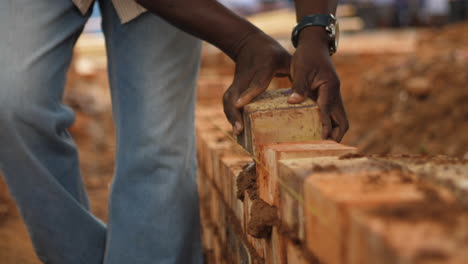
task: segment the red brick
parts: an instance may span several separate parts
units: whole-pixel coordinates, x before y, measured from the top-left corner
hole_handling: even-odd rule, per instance
[[[455,213],[448,208],[451,207],[447,205],[447,211],[442,210],[438,213],[445,216],[452,221],[443,221],[437,220],[437,215],[429,216],[424,213],[417,217],[417,221],[406,218],[404,216],[396,217],[385,216],[369,212],[353,212],[351,219],[351,233],[349,243],[350,246],[349,253],[350,258],[348,263],[353,264],[363,264],[380,263],[384,264],[397,263],[443,263],[460,264],[468,263],[468,246],[466,242],[466,228],[468,225],[468,212],[465,210],[461,210]],[[425,206],[430,207],[434,205],[429,202]]]
[[[199,147],[201,148],[200,152],[199,163],[201,163],[205,173],[207,174],[209,178],[214,179],[215,173],[218,173],[219,164],[218,163],[218,157],[222,152],[232,149],[233,143],[226,138],[224,133],[220,131],[209,131],[211,132],[206,132],[200,135],[201,139],[201,143]]]
[[[278,180],[278,162],[285,159],[308,158],[324,156],[339,156],[344,154],[357,152],[355,148],[339,144],[333,141],[324,140],[322,141],[313,141],[271,144],[264,146],[261,151],[259,160],[261,164],[257,164],[257,175],[258,173],[257,183],[259,187],[259,197],[272,205],[279,206]]]
[[[224,77],[217,75],[212,75],[208,76],[204,76],[199,78],[198,82],[197,93],[197,100],[204,102],[216,102],[214,101],[220,102],[225,91],[230,85],[232,81],[232,77]]]
[[[376,207],[388,204],[416,201],[423,199],[423,194],[414,183],[405,181],[397,174],[401,172],[383,172],[335,173],[315,173],[306,179],[304,190],[304,202],[306,241],[307,247],[325,263],[346,263],[349,231],[349,214],[354,210]]]
[[[283,142],[294,142],[320,139],[322,126],[319,115],[319,110],[316,104],[310,98],[301,104],[291,105],[287,103],[287,95],[284,90],[278,90],[274,91],[268,91],[261,95],[252,102],[243,108],[244,131],[238,138],[238,142],[257,158],[258,152],[260,146],[268,144]]]
[[[287,259],[287,263],[290,264],[308,264],[311,262],[307,259],[306,255],[300,247],[292,242],[291,240],[287,240],[286,244]]]
[[[234,213],[239,222],[243,227],[243,222],[244,210],[242,201],[238,200],[237,195],[237,184],[236,180],[243,167],[247,164],[253,160],[249,157],[251,156],[231,154],[227,154],[221,158],[221,177],[224,177],[223,195],[228,205]]]
[[[259,256],[262,258],[264,258],[265,252],[265,239],[260,239],[253,237],[248,234],[247,233],[247,237],[248,241],[252,246],[255,250],[258,256]]]
[[[321,172],[328,169],[337,170],[342,170],[351,173],[362,171],[382,171],[383,168],[390,166],[386,163],[365,158],[341,159],[338,157],[329,156],[323,157],[296,159],[281,160],[279,163],[278,186],[280,201],[278,206],[280,219],[284,227],[293,239],[298,239],[302,241],[305,239],[304,224],[304,213],[301,205],[304,198],[304,180],[314,172]]]
[[[272,231],[271,237],[269,239],[265,240],[265,253],[264,257],[265,259],[265,263],[272,264],[287,264],[286,239],[283,235],[281,235],[276,227],[274,227]]]

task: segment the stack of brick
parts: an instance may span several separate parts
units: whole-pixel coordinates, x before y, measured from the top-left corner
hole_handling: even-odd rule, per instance
[[[282,113],[275,112],[275,118],[265,102],[273,99],[266,95],[244,109],[244,120],[246,131],[237,139],[231,135],[231,126],[225,119],[222,109],[219,105],[198,105],[196,126],[198,143],[199,173],[199,186],[202,222],[202,235],[207,263],[265,263],[269,264],[342,263],[364,264],[385,263],[468,263],[468,212],[463,199],[468,180],[468,164],[462,161],[438,158],[386,157],[366,157],[355,153],[355,149],[330,141],[319,141],[320,123],[315,105],[311,101],[296,107],[273,106],[281,109]],[[279,132],[287,130],[286,134]]]

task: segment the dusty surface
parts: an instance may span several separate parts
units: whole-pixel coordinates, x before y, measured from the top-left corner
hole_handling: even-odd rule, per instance
[[[465,104],[468,100],[468,36],[464,32],[468,32],[468,23],[449,27],[444,30],[435,30],[422,35],[415,54],[404,56],[384,56],[342,57],[336,56],[335,61],[343,82],[343,94],[351,125],[351,128],[343,143],[357,146],[362,152],[371,153],[443,154],[462,157],[468,153],[468,108]]]

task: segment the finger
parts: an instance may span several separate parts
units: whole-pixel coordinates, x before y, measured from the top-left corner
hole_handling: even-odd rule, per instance
[[[235,135],[239,135],[243,130],[243,123],[241,110],[235,106],[235,103],[239,97],[235,86],[235,83],[228,89],[223,96],[223,101],[224,111],[227,118],[233,127],[233,132]]]
[[[340,103],[336,106],[332,112],[331,116],[333,121],[336,125],[334,129],[335,130],[332,136],[335,141],[340,142],[348,130],[349,128],[349,122],[344,107],[340,99]]]
[[[240,96],[235,105],[237,108],[241,108],[250,102],[256,97],[266,90],[268,87],[271,81],[274,76],[274,72],[270,71],[261,71],[254,74],[253,77],[250,82],[249,86]]]
[[[307,95],[307,90],[309,90],[309,88],[305,77],[299,76],[293,80],[292,91],[293,91],[291,95],[290,95],[288,99],[288,103],[293,104],[295,104],[302,103],[305,99]]]
[[[328,86],[326,84],[322,85],[318,88],[318,98],[317,103],[319,107],[320,111],[320,115],[322,123],[322,138],[325,139],[329,139],[333,137],[331,137],[332,129],[331,110],[330,108],[331,104],[330,99],[329,90]]]

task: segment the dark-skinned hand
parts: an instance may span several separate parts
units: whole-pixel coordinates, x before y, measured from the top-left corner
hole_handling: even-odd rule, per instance
[[[340,91],[340,81],[334,67],[329,54],[326,32],[320,27],[310,27],[305,29],[301,32],[299,44],[293,56],[291,68],[291,74],[293,81],[293,92],[287,102],[294,104],[303,102],[307,95],[317,102],[320,109],[321,118],[323,127],[323,139],[331,139],[340,142],[343,137],[349,128],[349,124],[343,104]]]
[[[276,76],[289,76],[291,55],[276,41],[262,32],[255,32],[247,37],[239,46],[237,54],[233,58],[236,63],[234,81],[223,96],[224,111],[228,119],[233,126],[233,132],[237,135],[241,133],[243,128],[241,109],[254,98],[267,89],[272,79]]]

